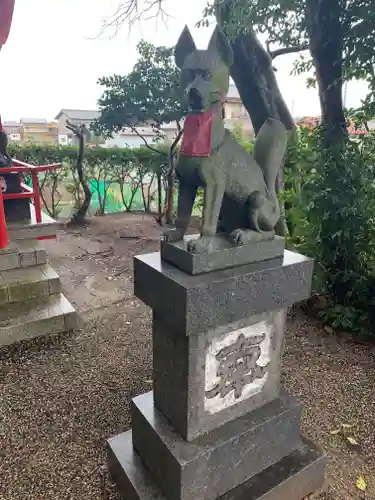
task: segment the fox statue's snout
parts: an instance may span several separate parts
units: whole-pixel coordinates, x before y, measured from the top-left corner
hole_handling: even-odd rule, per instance
[[[203,94],[198,88],[191,86],[187,89],[187,92],[188,106],[190,110],[198,112],[202,111],[205,107],[204,98],[203,99]]]
[[[187,96],[188,106],[190,111],[197,112],[206,111],[212,104],[213,97],[212,93],[213,91],[212,80],[210,76],[211,74],[209,70],[203,70],[199,69],[197,70],[190,70],[190,82],[187,83],[185,90]]]
[[[222,32],[218,28],[214,31],[207,49],[198,51],[187,27],[182,33],[175,49],[175,60],[176,64],[181,70],[181,88],[184,89],[187,99],[189,110],[193,112],[204,112],[215,106],[222,101],[222,97],[227,94],[229,83],[229,70],[233,60],[233,56],[232,51]]]

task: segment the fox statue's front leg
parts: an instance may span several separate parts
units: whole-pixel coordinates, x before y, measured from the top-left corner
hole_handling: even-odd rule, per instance
[[[193,253],[206,253],[212,251],[212,240],[216,233],[220,211],[225,189],[225,182],[217,176],[215,170],[213,175],[208,174],[201,177],[205,177],[204,202],[203,219],[200,239],[189,241],[188,246],[188,250]]]
[[[176,242],[183,239],[189,224],[195,200],[197,189],[197,185],[182,178],[179,181],[178,203],[177,216],[174,228],[166,229],[163,233],[165,241],[172,242]]]

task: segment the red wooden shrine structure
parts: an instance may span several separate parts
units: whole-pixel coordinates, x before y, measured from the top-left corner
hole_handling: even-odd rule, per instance
[[[13,159],[10,166],[0,168],[0,181],[3,174],[18,174],[18,177],[20,189],[19,193],[3,193],[3,186],[0,187],[0,249],[5,248],[8,244],[8,238],[4,207],[4,200],[25,198],[29,199],[34,205],[36,223],[42,223],[42,215],[39,186],[38,181],[38,173],[46,171],[53,170],[60,168],[62,164],[54,164],[39,166],[35,166]],[[0,49],[6,42],[8,38],[12,21],[14,8],[15,0],[0,0]],[[28,173],[31,178],[31,187],[24,182],[24,178]],[[0,130],[2,130],[1,121],[0,119]],[[37,239],[43,239],[42,235]]]

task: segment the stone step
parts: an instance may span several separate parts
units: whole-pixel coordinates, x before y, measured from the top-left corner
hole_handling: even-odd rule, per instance
[[[16,243],[13,242],[5,249],[0,250],[0,272],[20,268],[28,267],[45,264],[47,261],[47,256],[46,252],[41,245],[39,241],[35,240],[23,240]]]
[[[42,221],[38,223],[36,219],[35,209],[34,205],[30,202],[30,219],[19,221],[11,221],[7,222],[7,230],[10,241],[28,240],[40,237],[48,238],[56,236],[57,229],[59,225],[56,221],[47,214],[42,211]]]
[[[28,340],[41,336],[60,333],[78,328],[78,316],[74,308],[62,293],[27,300],[19,304],[10,304],[0,307],[0,346],[7,346],[21,341]]]
[[[24,267],[0,272],[0,306],[8,303],[21,302],[37,297],[60,293],[60,279],[58,274],[47,264],[30,267]]]

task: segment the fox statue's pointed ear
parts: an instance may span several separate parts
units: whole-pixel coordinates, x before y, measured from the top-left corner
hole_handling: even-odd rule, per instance
[[[176,45],[174,55],[175,53],[175,60],[177,67],[181,69],[187,56],[192,53],[196,51],[196,46],[189,29],[187,26],[185,26],[180,36]]]
[[[223,32],[220,27],[216,25],[210,40],[207,50],[214,53],[218,54],[223,62],[229,67],[231,67],[233,63],[233,53],[231,48]]]

